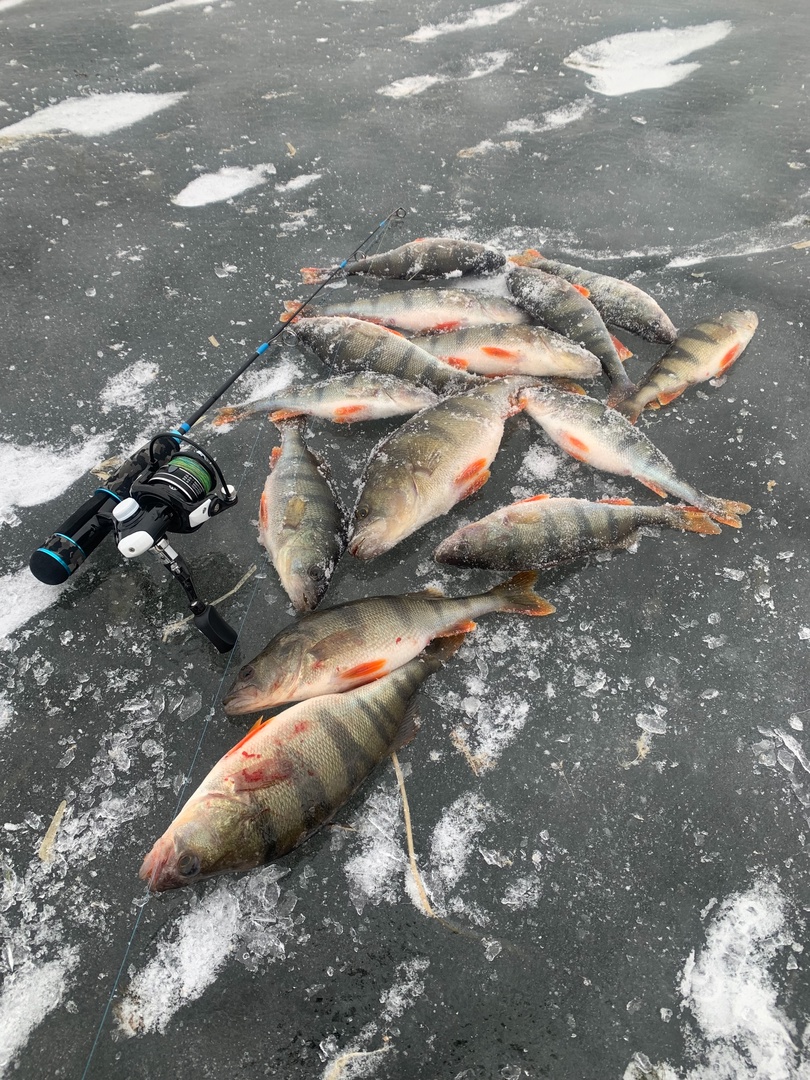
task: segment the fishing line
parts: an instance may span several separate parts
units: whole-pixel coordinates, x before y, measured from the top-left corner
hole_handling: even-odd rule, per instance
[[[129,956],[151,894],[147,893],[146,902],[139,908],[123,956],[113,983],[80,1080],[86,1080]],[[290,322],[333,280],[340,274],[345,266],[356,258],[378,233],[383,237],[393,219],[404,217],[406,212],[403,207],[398,207],[383,219],[371,233],[354,250],[349,257],[343,260],[295,310],[289,317]],[[233,656],[233,651],[228,653],[224,669],[203,726],[188,769],[184,771],[184,777],[170,822],[176,817],[190,783],[192,774],[228,674]],[[179,431],[188,431],[267,348],[275,340],[289,328],[284,321],[277,328],[243,365],[180,427]],[[257,433],[247,459],[244,463],[240,486],[244,481],[248,469],[251,465],[262,431],[261,427]],[[259,588],[259,580],[257,579],[240,624],[238,634],[242,631]],[[269,559],[265,555],[265,567]]]

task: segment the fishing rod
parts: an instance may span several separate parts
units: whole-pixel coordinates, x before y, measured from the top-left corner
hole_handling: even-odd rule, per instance
[[[128,458],[107,479],[32,555],[28,566],[35,578],[48,585],[63,584],[112,531],[119,551],[128,560],[152,550],[168,572],[183,588],[193,615],[192,623],[221,652],[232,651],[238,635],[211,604],[206,604],[198,597],[188,565],[167,540],[167,533],[195,533],[207,521],[238,503],[236,489],[227,483],[221,469],[209,452],[187,436],[191,429],[287,328],[290,322],[353,260],[364,257],[367,246],[379,235],[380,240],[393,220],[405,218],[406,210],[400,206],[385,217],[345,260],[335,267],[318,286],[284,321],[279,320],[265,342],[195,411],[175,428],[160,432]]]

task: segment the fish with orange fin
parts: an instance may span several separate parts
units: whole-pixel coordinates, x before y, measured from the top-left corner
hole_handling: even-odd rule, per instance
[[[416,288],[389,292],[382,292],[345,301],[334,301],[322,307],[315,308],[307,305],[298,313],[297,318],[305,320],[312,316],[348,316],[416,333],[457,329],[468,326],[501,323],[513,324],[528,323],[530,318],[515,304],[504,297],[457,289]],[[289,322],[301,306],[299,302],[285,301],[286,317],[281,315],[281,321]]]
[[[449,367],[395,331],[368,321],[345,316],[320,316],[296,321],[294,331],[299,343],[311,349],[321,361],[339,372],[375,372],[381,375],[393,376],[405,382],[428,388],[438,394],[455,392],[478,385],[482,380],[466,372]]]
[[[575,560],[603,550],[627,548],[638,538],[640,529],[645,526],[663,527],[710,535],[722,532],[704,511],[667,504],[656,506],[635,505],[631,500],[610,498],[595,502],[573,498],[554,498],[547,495],[536,495],[504,507],[477,521],[461,527],[438,546],[434,556],[437,561],[454,565],[502,571],[544,568]]]
[[[745,349],[757,328],[759,318],[752,310],[724,312],[715,319],[702,320],[693,327],[684,331],[644,377],[634,394],[619,405],[618,409],[631,423],[635,422],[645,407],[656,409],[675,400],[689,387],[725,374]]]
[[[612,339],[599,312],[583,293],[588,291],[538,269],[515,266],[507,277],[508,288],[521,306],[534,318],[550,328],[580,343],[599,359],[611,383],[608,404],[614,406],[633,393],[635,388],[625,371]]]
[[[411,338],[412,342],[444,362],[467,371],[490,377],[497,377],[506,375],[561,376],[578,379],[598,378],[602,370],[600,361],[582,346],[545,327],[493,325],[472,327],[460,330]]]
[[[241,669],[223,704],[228,715],[249,713],[291,701],[346,691],[390,673],[416,657],[432,639],[474,630],[475,620],[491,612],[510,612],[536,616],[549,615],[555,608],[533,591],[537,574],[520,574],[481,594],[449,598],[434,590],[391,596],[368,597],[309,613],[275,635],[266,648]]]
[[[673,465],[657,447],[617,411],[588,396],[580,396],[543,386],[526,389],[522,393],[522,400],[527,414],[542,427],[548,437],[574,458],[602,471],[631,476],[661,496],[669,494],[706,513],[714,520],[735,527],[741,527],[740,515],[750,511],[750,505],[706,495],[677,476]]]
[[[652,342],[670,344],[676,340],[677,331],[671,320],[654,298],[630,282],[615,277],[586,270],[577,266],[546,258],[535,249],[527,249],[520,255],[511,257],[511,261],[519,265],[539,269],[562,278],[574,285],[585,288],[590,300],[600,313],[605,322],[621,328]]]
[[[437,395],[426,387],[416,386],[395,377],[374,372],[357,372],[338,376],[314,383],[289,387],[269,397],[218,410],[213,420],[214,427],[234,423],[258,413],[269,413],[269,419],[274,422],[300,415],[312,416],[338,423],[349,423],[387,418],[393,416],[411,414],[437,402]]]
[[[480,387],[446,399],[414,416],[377,446],[367,465],[355,512],[349,550],[356,558],[372,559],[386,552],[428,522],[447,513],[455,504],[471,495],[486,483],[490,475],[489,467],[499,449],[506,419],[521,410],[520,391],[535,381],[524,377],[508,376],[497,380],[488,380]]]
[[[332,818],[377,766],[416,735],[420,724],[411,702],[422,683],[452,656],[465,637],[461,634],[440,639],[390,675],[346,693],[331,694],[302,702],[278,716],[260,722],[214,766],[143,861],[139,876],[154,893],[175,889],[224,872],[250,870],[286,855]]]
[[[326,590],[333,571],[345,547],[346,519],[326,474],[324,465],[307,447],[303,437],[303,420],[291,419],[277,423],[281,436],[281,446],[273,450],[270,460],[270,470],[260,499],[259,522],[259,539],[268,552],[284,588],[297,611],[308,611],[317,606]]]
[[[391,250],[351,261],[341,267],[345,275],[368,275],[383,279],[427,280],[463,274],[483,274],[495,272],[505,264],[507,256],[495,249],[481,244],[459,239],[426,237],[415,240]],[[302,282],[310,284],[324,282],[335,270],[309,267],[301,270]]]

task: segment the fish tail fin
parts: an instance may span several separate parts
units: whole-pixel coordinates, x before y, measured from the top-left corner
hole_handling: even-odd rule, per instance
[[[280,317],[280,321],[283,323],[295,322],[298,318],[304,318],[309,317],[315,314],[315,310],[299,301],[284,301],[285,312]]]
[[[550,383],[555,389],[584,396],[587,396],[587,391],[578,383],[574,380],[559,376],[555,376],[550,379]]]
[[[677,507],[668,505],[659,508],[666,513],[667,523],[670,527],[705,535],[717,535],[722,531],[706,512],[693,507]]]
[[[612,381],[607,400],[607,406],[614,409],[625,400],[631,397],[636,391],[636,386],[629,379],[625,380],[616,380]]]
[[[533,571],[527,571],[516,574],[508,580],[496,586],[489,591],[488,595],[499,602],[497,610],[536,616],[542,616],[550,614],[556,610],[554,606],[534,592],[533,588],[539,575]]]
[[[621,401],[615,406],[617,411],[627,419],[632,424],[636,423],[644,407],[634,396]]]
[[[236,406],[224,407],[218,410],[212,422],[212,426],[217,427],[234,423],[243,418],[246,414],[245,410]]]
[[[435,638],[422,653],[422,657],[429,663],[433,670],[437,670],[455,654],[464,642],[468,631]]]
[[[740,515],[746,514],[751,510],[751,506],[745,503],[717,498],[709,498],[703,508],[708,515],[716,521],[735,528],[741,528]]]
[[[320,284],[327,280],[332,271],[328,268],[305,267],[300,269],[302,282],[306,284]]]

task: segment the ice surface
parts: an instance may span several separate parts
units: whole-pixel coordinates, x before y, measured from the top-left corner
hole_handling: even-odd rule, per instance
[[[265,163],[250,167],[224,166],[215,173],[206,173],[193,180],[176,195],[172,200],[176,205],[184,207],[198,207],[234,198],[246,191],[262,185],[272,175],[276,173],[275,165]]]
[[[0,996],[0,1075],[4,1075],[16,1056],[25,1045],[33,1032],[46,1016],[61,1004],[65,994],[70,974],[78,962],[78,953],[73,948],[67,948],[59,959],[30,964],[6,976]]]
[[[14,511],[14,506],[25,507],[43,504],[59,496],[89,470],[102,456],[111,436],[107,434],[99,434],[88,438],[78,445],[59,448],[43,444],[23,446],[8,442],[0,442],[0,524],[19,524],[19,519]]]
[[[168,2],[154,6],[150,8],[135,12],[140,16],[147,16],[190,7],[202,6],[206,4],[211,4],[211,0],[168,0]]]
[[[360,815],[353,823],[357,836],[355,843],[359,843],[360,851],[345,860],[343,869],[349,883],[350,898],[360,914],[367,903],[377,906],[383,901],[394,902],[401,894],[403,873],[408,864],[404,849],[404,830],[399,792],[387,786],[373,792]]]
[[[3,606],[0,612],[0,640],[9,637],[34,617],[56,602],[64,591],[70,587],[70,581],[58,586],[47,585],[34,578],[27,565],[19,570],[0,577],[0,594],[3,598]]]
[[[468,17],[462,16],[436,24],[430,24],[421,27],[402,39],[406,41],[417,42],[425,42],[451,33],[491,26],[517,13],[527,5],[528,0],[511,0],[511,1],[487,7],[476,8]]]
[[[0,129],[0,144],[4,140],[17,141],[49,133],[67,132],[90,138],[109,134],[127,127],[177,103],[186,96],[186,91],[157,94],[126,92],[107,94],[95,94],[81,98],[70,98],[46,107],[19,121]]]
[[[492,808],[473,790],[459,797],[444,811],[432,834],[430,846],[430,864],[431,880],[447,891],[451,890],[458,882],[465,870],[477,839],[485,828],[487,819],[492,813]]]
[[[144,391],[160,372],[157,363],[141,359],[109,378],[99,397],[103,413],[115,408],[142,409],[146,400]]]
[[[716,44],[732,31],[732,23],[722,20],[700,25],[692,25],[676,29],[666,28],[615,35],[579,49],[565,58],[564,63],[568,66],[584,71],[592,76],[587,85],[590,90],[608,96],[618,96],[643,90],[668,87],[680,81],[699,68],[699,63],[678,64],[674,63],[691,53]]]

